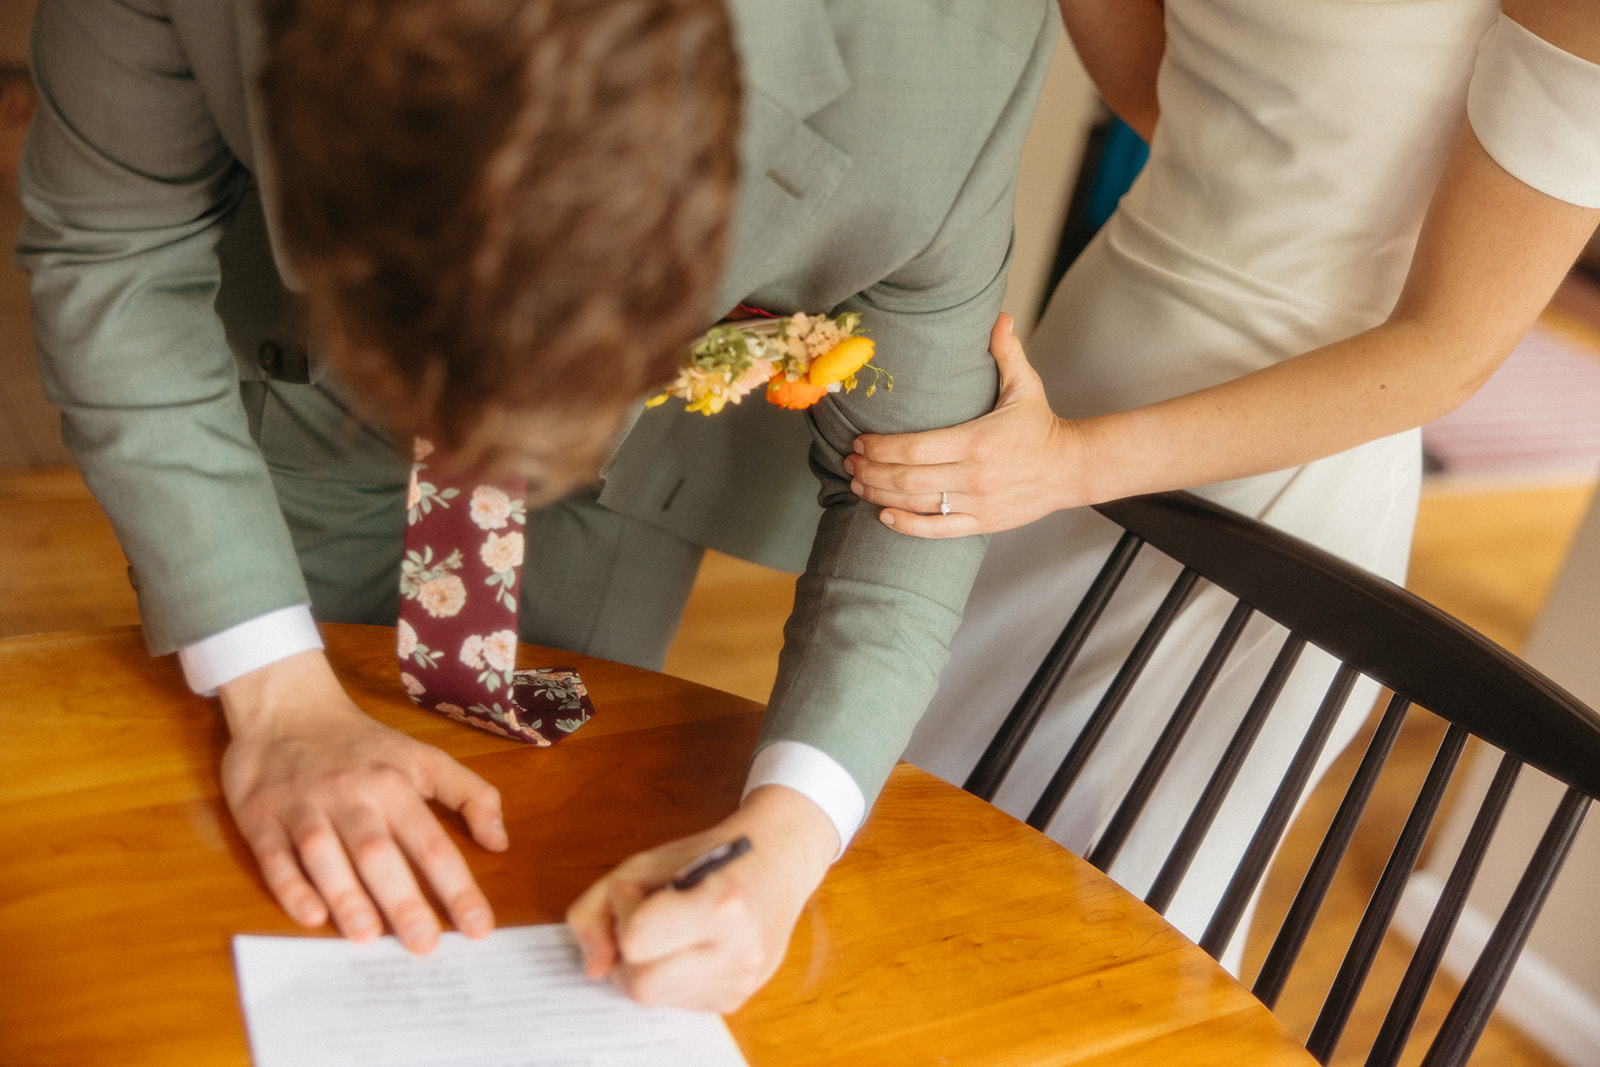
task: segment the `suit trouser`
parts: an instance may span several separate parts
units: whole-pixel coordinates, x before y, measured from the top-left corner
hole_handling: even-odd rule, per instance
[[[361,420],[323,386],[253,381],[240,385],[252,431],[266,458],[281,509],[286,517],[318,621],[393,625],[397,618],[399,563],[403,552],[409,464],[386,433]],[[661,529],[601,507],[590,489],[528,514],[519,624],[522,640],[659,670],[678,624],[704,550]]]

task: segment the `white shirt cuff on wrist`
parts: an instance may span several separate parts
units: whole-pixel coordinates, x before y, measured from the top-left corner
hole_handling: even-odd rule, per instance
[[[743,795],[762,785],[782,785],[795,790],[816,804],[834,825],[839,835],[840,847],[835,859],[842,855],[864,819],[866,806],[863,792],[852,776],[834,759],[811,745],[791,740],[778,740],[761,748],[752,761]]]
[[[197,694],[210,697],[222,685],[251,671],[303,651],[323,648],[323,643],[307,605],[295,605],[268,612],[202,639],[179,650],[179,661],[189,686]]]

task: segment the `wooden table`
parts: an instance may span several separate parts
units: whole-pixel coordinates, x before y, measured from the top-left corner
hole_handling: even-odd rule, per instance
[[[1080,860],[1025,826],[945,783],[902,764],[846,858],[836,865],[799,923],[787,960],[773,982],[727,1021],[753,1067],[921,1064],[1310,1064],[1310,1058],[1249,993],[1151,911]],[[270,898],[219,797],[216,772],[226,737],[213,706],[188,694],[172,659],[149,660],[135,630],[120,628],[0,640],[0,1052],[2,1065],[243,1065],[249,1060],[229,952],[232,933],[298,933]],[[390,629],[327,626],[330,655],[358,701],[381,719],[448,750],[502,789],[513,847],[506,855],[487,854],[456,833],[502,925],[551,922],[598,874],[636,850],[708,825],[734,807],[761,711],[756,703],[665,676],[583,657],[524,648],[524,664],[578,666],[590,686],[599,715],[571,739],[550,750],[531,750],[417,710],[398,693]]]

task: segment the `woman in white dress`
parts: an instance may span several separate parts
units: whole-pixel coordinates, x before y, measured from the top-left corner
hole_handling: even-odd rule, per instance
[[[927,538],[997,532],[935,699],[905,755],[956,783],[963,780],[1120,532],[1084,504],[1188,486],[1397,581],[1403,579],[1421,475],[1417,427],[1458,405],[1486,379],[1534,320],[1600,218],[1600,0],[1505,0],[1415,0],[1166,0],[1099,0],[1061,0],[1068,29],[1106,101],[1151,143],[1150,160],[1119,208],[1062,282],[1030,344],[1036,376],[1003,316],[991,340],[1003,386],[993,414],[948,431],[859,439],[854,488],[898,531]],[[1223,619],[1220,597],[1192,603],[1098,751],[1099,770],[1071,791],[1049,832],[1080,850],[1102,829]],[[1309,656],[1297,670],[1167,917],[1198,938],[1332,674],[1325,657]],[[1219,683],[1112,873],[1136,891],[1145,892],[1279,643],[1263,626],[1245,639],[1251,654]],[[1121,659],[1104,639],[1079,659],[1080,683],[1058,694],[996,801],[1025,815]],[[1110,609],[1124,649],[1149,613],[1118,609],[1161,597],[1170,578],[1138,570]],[[1352,696],[1323,764],[1358,730],[1376,691]]]

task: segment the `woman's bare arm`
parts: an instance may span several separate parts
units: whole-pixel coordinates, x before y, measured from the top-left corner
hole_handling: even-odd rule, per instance
[[[1156,75],[1165,47],[1164,0],[1059,0],[1063,21],[1069,37],[1106,105],[1148,142],[1151,138],[1159,112],[1156,89]]]
[[[1579,207],[1533,189],[1498,166],[1465,124],[1430,205],[1406,283],[1390,318],[1371,330],[1216,386],[1151,405],[1080,420],[1057,419],[1008,329],[997,328],[991,342],[1002,369],[1002,398],[993,413],[961,426],[916,435],[861,437],[850,465],[857,494],[884,507],[883,521],[903,532],[932,538],[1011,529],[1056,510],[1137,494],[1213,483],[1298,465],[1429,421],[1461,404],[1496,369],[1537,316],[1600,221],[1600,210]],[[1514,0],[1508,4],[1542,35],[1582,58],[1600,63],[1600,0]],[[942,493],[949,493],[951,515],[937,516]]]

